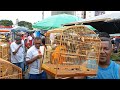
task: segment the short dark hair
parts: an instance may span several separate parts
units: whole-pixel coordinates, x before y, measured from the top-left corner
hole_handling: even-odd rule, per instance
[[[110,35],[108,33],[104,32],[99,32],[99,35],[97,36],[102,37],[110,38]]]
[[[16,41],[21,40],[21,37],[19,36],[18,35],[15,39]]]
[[[34,33],[30,32],[29,35],[32,35]]]
[[[41,40],[41,38],[39,37],[35,37],[34,40]]]
[[[109,34],[105,32],[100,32],[99,35],[98,35],[101,41],[108,41],[110,46],[111,48],[112,46],[111,39]]]

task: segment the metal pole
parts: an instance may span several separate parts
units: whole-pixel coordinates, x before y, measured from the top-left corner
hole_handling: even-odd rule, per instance
[[[42,21],[44,18],[44,11],[42,11]]]
[[[74,15],[77,16],[77,11],[74,11]]]
[[[82,11],[82,18],[85,19],[86,17],[86,11]]]
[[[85,20],[86,16],[86,11],[83,11],[84,15],[83,17]]]

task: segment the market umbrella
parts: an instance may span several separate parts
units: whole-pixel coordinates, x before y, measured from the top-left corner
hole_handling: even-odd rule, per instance
[[[17,26],[19,27],[15,27],[11,29],[11,32],[27,32],[29,29],[25,27]]]
[[[42,30],[48,30],[62,27],[63,24],[73,22],[82,20],[82,19],[78,17],[73,15],[64,14],[60,14],[58,15],[54,15],[47,18],[34,24],[33,23],[33,28],[38,28]]]

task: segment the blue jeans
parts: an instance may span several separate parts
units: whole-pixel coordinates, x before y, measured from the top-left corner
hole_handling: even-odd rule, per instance
[[[29,74],[29,79],[47,79],[47,75],[45,71],[44,71],[40,74]]]
[[[22,69],[22,72],[24,72],[24,65],[25,67],[24,62],[19,62],[21,63],[12,63],[14,64]]]

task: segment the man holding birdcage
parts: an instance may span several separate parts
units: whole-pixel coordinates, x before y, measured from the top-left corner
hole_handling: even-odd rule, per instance
[[[120,65],[111,60],[110,58],[112,51],[112,45],[109,34],[105,33],[106,32],[101,32],[99,35],[99,36],[101,40],[101,49],[99,59],[98,68],[97,75],[95,76],[91,76],[83,77],[85,76],[81,77],[82,76],[78,77],[73,77],[76,79],[85,79],[83,78],[90,79],[120,79]],[[93,63],[94,63],[93,60],[88,60],[88,62]],[[85,64],[86,62],[84,64],[88,66],[88,64]]]
[[[120,79],[120,66],[116,63],[110,59],[110,58],[112,51],[112,45],[109,34],[108,34],[104,32],[103,32],[99,34],[99,36],[101,40],[101,49],[99,61],[97,75],[94,77],[86,77],[89,79]]]

